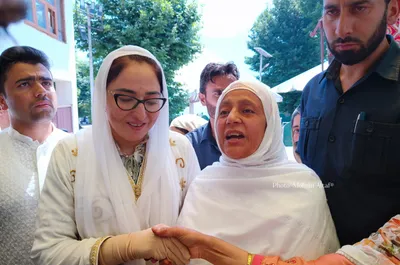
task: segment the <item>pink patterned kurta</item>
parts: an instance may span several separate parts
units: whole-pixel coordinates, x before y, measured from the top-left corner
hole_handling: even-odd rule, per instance
[[[388,26],[388,34],[392,35],[394,37],[395,41],[400,42],[400,17],[397,21],[397,23],[393,25]]]

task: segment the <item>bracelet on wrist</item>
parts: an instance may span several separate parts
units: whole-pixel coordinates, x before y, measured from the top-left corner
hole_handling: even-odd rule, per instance
[[[254,254],[248,253],[247,264],[248,265],[252,265],[253,259],[254,258]]]

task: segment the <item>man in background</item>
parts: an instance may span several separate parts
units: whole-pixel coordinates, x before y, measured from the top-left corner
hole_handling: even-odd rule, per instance
[[[221,153],[216,143],[214,129],[214,121],[217,101],[225,88],[233,82],[239,79],[239,71],[234,63],[218,64],[220,63],[209,63],[203,70],[200,77],[200,90],[199,97],[202,105],[207,107],[208,114],[210,118],[208,123],[191,132],[186,135],[191,142],[198,158],[201,170],[219,160]]]
[[[15,46],[4,51],[0,56],[0,109],[8,111],[10,119],[10,127],[0,132],[0,225],[1,229],[0,238],[0,264],[32,264],[30,257],[30,251],[33,244],[36,214],[40,191],[45,178],[51,154],[58,141],[68,134],[54,127],[52,121],[57,111],[57,99],[47,56],[42,52],[33,48],[24,46]]]
[[[301,159],[299,154],[297,151],[297,145],[299,140],[300,130],[300,125],[301,117],[300,113],[299,108],[296,108],[293,113],[291,117],[291,131],[292,141],[293,153],[295,160],[299,163],[301,163]]]
[[[391,35],[386,35],[387,26],[396,23],[400,13],[398,0],[368,0],[364,1],[346,0],[323,0],[323,28],[328,46],[334,58],[328,69],[313,78],[304,88],[300,109],[301,116],[300,135],[298,149],[302,162],[314,170],[325,185],[328,202],[341,245],[353,244],[375,232],[388,220],[400,212],[400,169],[399,165],[400,157],[398,150],[400,146],[400,48]]]

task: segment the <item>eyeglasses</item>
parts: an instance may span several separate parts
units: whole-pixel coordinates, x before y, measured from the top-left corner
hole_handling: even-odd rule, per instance
[[[166,98],[153,98],[141,100],[137,98],[132,96],[128,96],[124,94],[116,94],[115,92],[109,91],[109,93],[113,95],[115,101],[117,106],[122,110],[124,111],[128,111],[134,109],[141,103],[144,105],[146,111],[152,113],[158,112],[164,106],[166,102]]]

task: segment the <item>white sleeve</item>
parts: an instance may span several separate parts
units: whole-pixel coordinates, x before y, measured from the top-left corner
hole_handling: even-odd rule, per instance
[[[189,187],[191,183],[194,179],[200,172],[200,168],[198,160],[195,152],[192,145],[188,139],[184,136],[178,133],[170,131],[170,141],[172,148],[173,153],[176,159],[176,164],[178,172],[179,178],[178,180],[180,184],[182,189],[181,198],[181,207],[183,204],[183,202]]]
[[[196,154],[192,145],[189,141],[186,141],[186,152],[187,162],[186,179],[187,183],[184,196],[185,196],[189,187],[191,183],[200,172],[200,168],[198,160]]]
[[[73,184],[75,176],[73,170],[76,165],[73,160],[74,158],[69,147],[60,142],[54,150],[50,161],[44,186],[40,198],[38,215],[37,220],[37,228],[35,235],[31,256],[35,264],[39,265],[86,265],[90,264],[90,256],[91,250],[98,239],[94,238],[84,239],[80,240],[75,221],[74,193]]]

